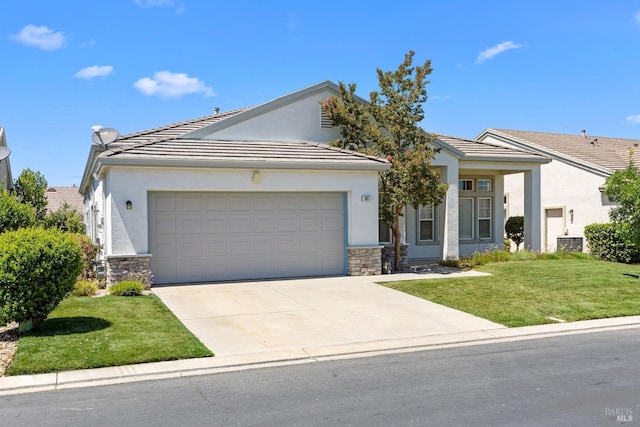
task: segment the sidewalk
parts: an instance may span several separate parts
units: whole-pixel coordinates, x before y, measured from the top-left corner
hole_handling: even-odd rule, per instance
[[[45,374],[0,378],[0,396],[4,395],[123,383],[190,376],[285,365],[310,363],[349,358],[369,357],[389,353],[407,352],[474,345],[478,345],[541,338],[571,334],[597,332],[622,329],[640,328],[640,315],[619,318],[601,319],[568,323],[561,323],[515,328],[507,328],[434,335],[392,340],[378,340],[362,343],[323,346],[281,351],[270,351],[254,353],[123,366]]]

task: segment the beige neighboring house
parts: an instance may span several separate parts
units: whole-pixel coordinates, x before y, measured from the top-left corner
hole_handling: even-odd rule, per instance
[[[66,203],[72,208],[76,210],[79,214],[83,214],[83,198],[79,191],[78,187],[72,186],[74,187],[48,187],[45,194],[48,202],[47,209],[48,213],[57,211]]]
[[[609,222],[609,211],[614,204],[609,201],[603,191],[606,178],[615,171],[626,168],[631,158],[636,165],[640,165],[640,140],[604,137],[590,135],[585,131],[574,134],[564,134],[488,128],[478,136],[479,140],[514,148],[527,150],[552,158],[552,162],[541,166],[541,237],[543,249],[554,252],[559,246],[582,246],[583,251],[587,249],[584,239],[584,226],[594,223]],[[505,176],[504,186],[505,196],[505,218],[523,214],[525,205],[522,190],[523,174]]]
[[[9,158],[10,151],[7,145],[5,131],[3,127],[0,127],[0,183],[2,184],[2,188],[6,190],[10,189],[12,187],[13,183]]]

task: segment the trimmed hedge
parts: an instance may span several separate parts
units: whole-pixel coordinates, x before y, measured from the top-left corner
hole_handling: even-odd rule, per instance
[[[34,328],[38,329],[47,317],[73,288],[82,269],[82,264],[79,244],[71,237],[59,230],[29,229],[19,230],[0,234],[0,325],[11,321],[24,322],[32,319]]]
[[[604,223],[600,224],[591,224],[586,226],[584,230],[590,253],[593,257],[601,260],[631,264],[640,262],[640,252],[637,247],[630,242],[624,225],[609,223]]]
[[[109,289],[110,295],[125,296],[137,296],[142,294],[144,287],[142,283],[138,281],[123,281],[113,285]]]

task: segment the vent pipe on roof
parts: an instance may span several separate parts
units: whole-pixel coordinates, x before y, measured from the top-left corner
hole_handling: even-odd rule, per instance
[[[582,130],[582,137],[586,139],[587,138],[586,131],[587,130]]]
[[[215,115],[219,114],[220,109],[219,107],[215,107],[214,109],[214,113]]]

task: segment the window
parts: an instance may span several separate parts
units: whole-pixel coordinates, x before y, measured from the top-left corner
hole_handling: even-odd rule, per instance
[[[492,236],[492,198],[478,198],[478,235],[479,239],[490,239]]]
[[[477,185],[478,189],[478,191],[482,191],[487,192],[492,191],[491,180],[489,179],[478,179]]]
[[[473,198],[460,198],[459,201],[459,240],[470,240],[474,238],[474,214],[473,210],[474,200]]]
[[[425,206],[420,206],[418,210],[418,231],[419,235],[418,237],[419,241],[435,241],[435,236],[434,206],[433,204]]]
[[[379,219],[379,242],[382,243],[391,243],[392,241],[392,233],[390,227],[381,219]]]
[[[460,179],[458,183],[459,189],[459,191],[475,191],[473,190],[473,186],[474,182],[473,179]]]

